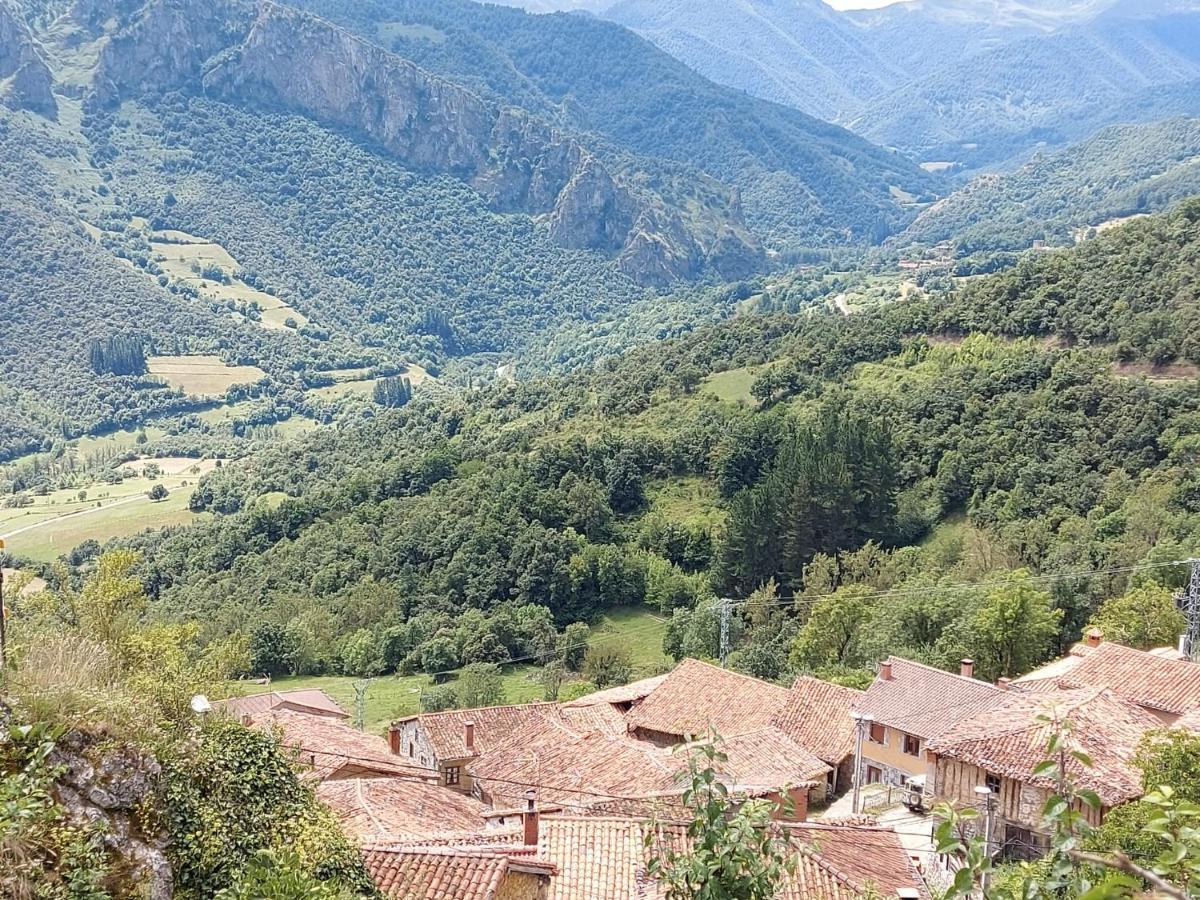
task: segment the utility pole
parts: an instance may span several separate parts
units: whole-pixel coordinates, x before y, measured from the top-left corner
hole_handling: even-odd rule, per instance
[[[724,668],[729,652],[729,646],[730,640],[729,631],[731,610],[733,601],[731,598],[721,598],[718,602],[719,621],[720,625],[719,650],[720,664]]]
[[[0,538],[0,683],[6,683],[7,675],[6,619],[6,613],[4,605],[4,595],[3,588],[4,584],[3,563],[5,544],[4,540]]]
[[[1188,560],[1190,567],[1190,576],[1187,589],[1176,597],[1177,603],[1186,620],[1186,629],[1184,637],[1184,646],[1180,648],[1189,658],[1195,659],[1200,650],[1200,560],[1193,558]]]
[[[996,801],[995,795],[991,788],[985,785],[979,785],[974,788],[974,792],[984,802],[984,847],[986,859],[990,861],[992,857],[992,839],[993,823]],[[990,867],[983,870],[980,887],[986,897],[989,884]]]
[[[862,749],[865,733],[874,720],[872,716],[862,713],[852,712],[851,716],[855,722],[855,760],[853,778],[853,791],[852,812],[856,814],[860,813],[860,794],[862,779]]]
[[[354,682],[353,686],[355,693],[355,727],[360,731],[365,731],[365,703],[367,691],[371,682],[370,678]]]

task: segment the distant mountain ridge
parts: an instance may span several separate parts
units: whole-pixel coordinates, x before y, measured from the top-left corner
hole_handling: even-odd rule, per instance
[[[875,142],[894,147],[928,161],[947,161],[972,169],[1017,159],[1039,144],[1066,144],[1116,120],[1108,112],[1118,106],[1134,117],[1154,107],[1153,93],[1161,91],[1180,97],[1179,86],[1191,83],[1200,74],[1200,2],[1183,0],[912,0],[879,9],[838,13],[819,0],[622,0],[585,5],[589,12],[630,27],[711,79],[847,126]],[[574,0],[502,0],[536,10],[581,8]],[[1200,114],[1200,93],[1192,93],[1179,113]]]
[[[893,243],[898,246],[954,241],[962,254],[978,250],[1023,249],[1040,240],[1052,245],[1068,245],[1084,238],[1095,229],[1126,218],[1161,211],[1177,201],[1200,194],[1200,118],[1177,118],[1153,124],[1110,126],[1083,142],[1056,153],[1041,155],[1013,172],[981,176],[924,211]]]

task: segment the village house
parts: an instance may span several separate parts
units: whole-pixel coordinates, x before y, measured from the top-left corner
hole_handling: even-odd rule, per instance
[[[642,700],[626,717],[628,728],[637,738],[668,747],[691,741],[714,730],[723,738],[771,726],[773,719],[789,700],[789,690],[775,684],[727,670],[705,662],[689,658],[680,662],[654,691]]]
[[[323,691],[316,689],[301,689],[285,691],[268,691],[263,693],[213,702],[211,706],[214,712],[219,712],[242,721],[247,716],[256,717],[270,711],[281,709],[313,716],[319,716],[348,722],[350,715],[335,700]]]
[[[1106,688],[1155,715],[1162,725],[1171,726],[1181,716],[1200,707],[1200,664],[1183,658],[1172,648],[1142,651],[1104,640],[1100,630],[1092,629],[1065,656],[1012,681],[1013,689],[1027,692],[1076,688]]]
[[[384,738],[362,732],[339,720],[322,715],[297,712],[285,707],[277,707],[254,716],[242,715],[243,724],[279,733],[282,745],[292,752],[297,763],[306,770],[305,778],[318,781],[330,781],[344,778],[391,777],[410,779],[436,784],[438,779],[435,771],[410,764],[392,754]]]
[[[363,853],[366,868],[383,896],[399,900],[547,900],[552,877],[556,874],[555,866],[535,857],[532,851],[524,852],[511,848],[506,851],[465,846],[370,848]]]
[[[929,767],[933,772],[931,789],[940,800],[983,811],[988,804],[977,791],[984,788],[994,810],[989,841],[993,851],[1008,859],[1033,859],[1045,854],[1049,837],[1043,833],[1043,812],[1047,799],[1057,786],[1057,774],[1035,776],[1035,770],[1045,759],[1054,721],[1071,723],[1064,733],[1070,747],[1091,757],[1091,766],[1067,756],[1067,773],[1078,788],[1095,791],[1101,802],[1100,810],[1078,803],[1077,809],[1093,827],[1100,824],[1110,809],[1142,795],[1141,774],[1132,762],[1136,745],[1146,733],[1163,725],[1156,716],[1103,687],[1030,693],[1007,692],[1000,703],[988,706],[931,741],[927,749]]]
[[[543,725],[557,717],[557,703],[530,703],[412,715],[392,723],[389,730],[388,742],[391,752],[415,765],[436,770],[444,786],[468,794],[472,793],[474,786],[466,767],[483,753],[502,745],[514,735]]]
[[[864,718],[862,749],[862,782],[902,786],[914,779],[922,780],[927,773],[925,751],[928,745],[954,729],[960,722],[986,712],[1000,703],[1006,695],[1003,689],[974,678],[973,661],[963,660],[957,674],[893,656],[880,664],[876,678],[858,700],[854,712]]]
[[[331,809],[345,833],[360,846],[368,846],[380,841],[406,841],[429,840],[433,835],[470,834],[483,831],[489,808],[475,798],[451,791],[436,783],[397,777],[369,777],[324,781],[316,786],[317,796]]]
[[[530,811],[517,829],[478,838],[478,845],[380,845],[366,850],[367,866],[386,896],[411,898],[503,896],[483,893],[432,893],[426,886],[437,877],[431,870],[441,865],[443,874],[453,866],[469,869],[455,875],[473,879],[472,886],[487,876],[472,874],[471,867],[486,868],[493,879],[501,869],[496,856],[551,871],[544,893],[545,900],[663,900],[665,893],[661,885],[649,877],[647,867],[652,855],[668,848],[687,849],[686,826],[682,822],[621,815],[584,815]],[[894,830],[877,826],[807,823],[783,826],[795,850],[794,866],[777,893],[778,900],[851,900],[855,898],[898,898],[902,900],[923,900],[929,893]],[[524,899],[528,894],[505,895]]]
[[[803,675],[795,680],[783,705],[772,720],[772,724],[788,735],[791,739],[829,767],[826,794],[832,795],[852,785],[855,729],[850,713],[864,692]]]

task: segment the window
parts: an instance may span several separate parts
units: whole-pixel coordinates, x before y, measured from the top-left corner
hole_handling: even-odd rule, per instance
[[[456,766],[450,766],[445,769],[445,783],[447,786],[458,785],[460,781],[460,768]]]
[[[883,782],[882,771],[877,767],[868,765],[866,768],[866,783],[873,784],[879,784]]]
[[[415,750],[414,745],[411,741],[408,746],[408,755],[411,759],[415,754]]]
[[[869,740],[874,743],[881,744],[885,744],[885,729],[883,725],[879,723],[871,723],[869,730]]]
[[[995,794],[999,794],[1001,787],[1001,777],[987,772],[985,779],[986,786]]]
[[[908,755],[919,756],[921,751],[920,746],[920,739],[914,735],[905,734],[903,738],[903,752]]]

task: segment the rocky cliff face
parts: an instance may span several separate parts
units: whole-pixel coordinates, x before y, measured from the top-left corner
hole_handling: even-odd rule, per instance
[[[642,283],[660,285],[699,274],[710,262],[704,239],[652,192],[632,187],[610,171],[576,139],[521,111],[492,104],[464,87],[434,75],[319,18],[268,1],[253,5],[237,0],[201,6],[196,0],[152,0],[138,21],[112,41],[102,59],[96,92],[99,100],[113,100],[139,90],[192,86],[225,100],[273,109],[283,108],[355,134],[419,170],[448,173],[466,180],[500,212],[521,212],[544,218],[555,241],[565,246],[613,254],[623,270]],[[754,257],[757,251],[730,226],[709,226],[706,233],[720,233],[721,257]],[[730,254],[730,241],[743,244],[739,252]]]
[[[27,109],[52,117],[57,116],[57,105],[52,91],[53,79],[51,72],[39,52],[35,41],[24,21],[4,3],[0,1],[0,101],[11,107]]]

